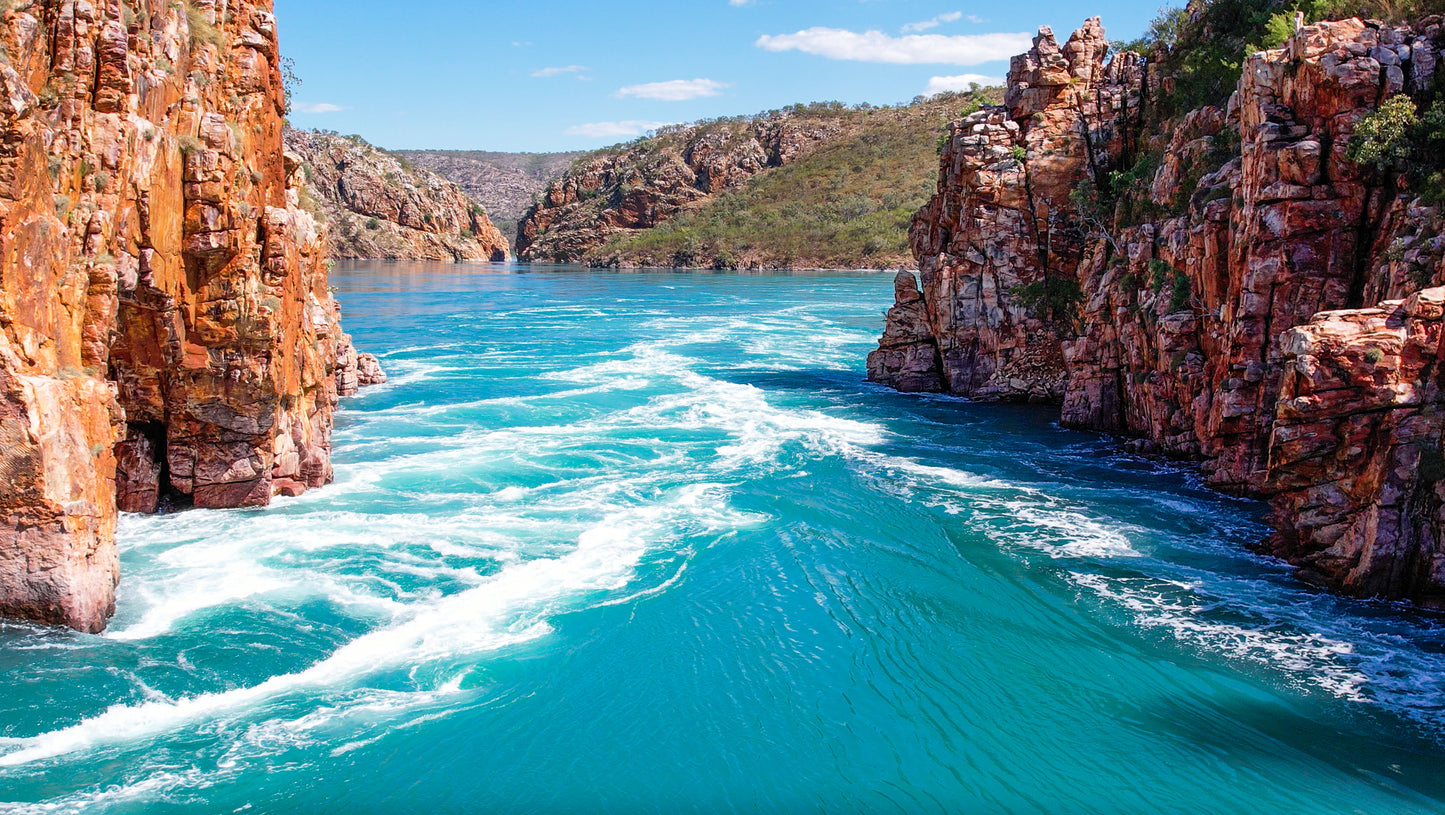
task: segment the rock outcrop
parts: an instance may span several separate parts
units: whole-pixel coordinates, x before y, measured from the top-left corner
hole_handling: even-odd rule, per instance
[[[1382,175],[1351,160],[1348,149],[1358,125],[1395,94],[1430,95],[1444,35],[1437,17],[1412,27],[1349,20],[1301,26],[1282,48],[1251,54],[1228,106],[1205,107],[1148,127],[1144,106],[1168,93],[1175,79],[1133,53],[1104,58],[1102,31],[1092,19],[1061,48],[1044,29],[1031,52],[1012,63],[1007,108],[983,111],[958,123],[942,159],[938,194],[913,225],[922,286],[903,280],[885,337],[868,364],[871,378],[908,390],[941,389],[983,399],[1061,400],[1065,425],[1134,436],[1136,449],[1201,461],[1207,481],[1221,490],[1271,499],[1277,533],[1264,547],[1304,567],[1305,576],[1353,594],[1445,605],[1445,527],[1439,374],[1442,264],[1441,217],[1397,174]]]
[[[432,172],[411,165],[406,159],[368,144],[359,137],[288,129],[285,134],[286,147],[301,157],[308,195],[303,200],[329,228],[331,257],[339,259],[393,259],[505,261],[509,255],[509,242],[490,220],[484,208],[469,199],[457,185]]]
[[[898,269],[913,262],[908,239],[910,218],[928,198],[933,179],[930,167],[942,133],[959,114],[1004,99],[1001,87],[915,98],[910,104],[845,106],[837,102],[794,105],[779,111],[666,129],[651,138],[599,152],[576,162],[573,170],[554,182],[520,228],[523,257],[619,268],[803,269],[812,268]]]
[[[656,135],[579,159],[567,173],[547,185],[539,203],[530,208],[520,221],[516,242],[517,255],[521,260],[578,263],[587,261],[589,252],[603,245],[614,233],[650,229],[723,191],[737,187],[764,170],[785,165],[817,149],[842,129],[838,118],[799,110],[758,117],[741,117],[659,129]]]
[[[517,226],[534,200],[544,192],[548,183],[561,176],[582,153],[510,153],[483,151],[446,150],[402,150],[393,153],[417,166],[435,173],[458,185],[466,195],[483,207],[501,232],[511,240],[515,238]]]
[[[1137,112],[1143,73],[1134,54],[1105,61],[1109,44],[1096,17],[1060,47],[1051,30],[1042,27],[1030,53],[1013,59],[1004,106],[987,108],[951,125],[941,160],[938,194],[914,219],[910,237],[920,265],[923,303],[914,301],[904,284],[881,349],[869,359],[870,377],[906,390],[945,390],[978,398],[1047,400],[1062,397],[1066,381],[1061,342],[1068,328],[1050,308],[1029,308],[1022,288],[1031,287],[1039,304],[1070,290],[1087,241],[1069,214],[1070,196],[1110,144],[1118,144],[1132,110]]]
[[[338,361],[353,354],[328,289],[323,235],[300,203],[300,161],[282,149],[284,98],[271,0],[53,0],[6,6],[0,21],[0,280],[0,481],[0,614],[99,632],[113,609],[118,570],[114,533],[118,510],[149,512],[166,505],[250,507],[330,480],[330,435],[338,391]]]

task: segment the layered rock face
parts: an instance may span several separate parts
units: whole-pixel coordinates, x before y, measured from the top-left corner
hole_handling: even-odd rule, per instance
[[[508,153],[483,151],[423,150],[394,151],[399,156],[458,185],[467,196],[482,205],[498,228],[510,239],[515,238],[517,226],[537,196],[541,195],[550,181],[561,176],[582,153]]]
[[[725,120],[663,130],[656,136],[620,148],[597,152],[548,185],[539,202],[526,212],[519,225],[515,249],[522,260],[582,263],[590,250],[603,246],[612,235],[622,231],[647,229],[668,221],[685,208],[695,206],[722,191],[736,187],[768,168],[782,166],[810,153],[841,130],[840,122],[822,117],[783,113],[752,119]]]
[[[1381,177],[1346,156],[1357,125],[1395,93],[1430,93],[1443,38],[1438,18],[1411,28],[1350,20],[1302,26],[1283,48],[1251,55],[1228,109],[1200,108],[1141,138],[1139,107],[1128,100],[1167,93],[1172,80],[1127,54],[1089,65],[1090,85],[1111,101],[1070,121],[1015,104],[1045,87],[1035,66],[1052,62],[1047,36],[1010,71],[1010,109],[989,111],[960,123],[944,156],[938,196],[914,225],[923,284],[917,300],[902,295],[869,368],[871,377],[907,389],[941,388],[980,398],[1062,397],[1064,424],[1137,437],[1139,449],[1201,460],[1208,483],[1226,491],[1272,499],[1277,533],[1265,547],[1306,568],[1306,575],[1347,592],[1445,605],[1445,556],[1440,543],[1445,457],[1441,456],[1440,325],[1443,235],[1439,215],[1398,177]],[[1033,130],[1051,129],[1056,167],[1084,193],[1097,188],[1103,173],[1139,166],[1146,150],[1159,157],[1134,201],[1123,197],[1114,212],[1095,212],[1079,192],[1062,204],[1055,193],[1046,216],[1065,228],[1048,234],[1034,212],[1017,219],[1017,195],[1000,204],[1000,177],[1019,176],[1000,151],[1021,146],[1031,161]],[[1049,235],[1059,274],[1082,295],[1073,314],[1055,315],[1028,299],[1028,284],[1042,279],[1038,235]],[[1079,71],[1070,53],[1089,54],[1091,20],[1061,51],[1071,73]],[[1058,357],[1020,373],[1013,360],[1049,357],[1027,349],[1040,336]]]
[[[282,150],[284,97],[270,0],[98,0],[53,0],[10,7],[0,15],[0,36],[6,57],[0,68],[0,419],[0,607],[0,613],[98,632],[113,609],[118,567],[114,538],[117,510],[148,512],[168,503],[222,508],[265,504],[277,493],[297,493],[331,479],[330,438],[339,360],[353,355],[327,288],[325,243],[314,219],[300,207],[300,162]]]
[[[909,235],[921,268],[922,304],[905,294],[911,284],[900,284],[900,297],[880,350],[869,358],[870,378],[907,390],[942,390],[983,398],[1028,398],[1045,400],[1062,396],[1065,382],[1060,324],[1046,309],[1028,308],[1018,290],[1029,285],[1042,295],[1070,287],[1085,246],[1084,235],[1070,215],[1070,193],[1123,137],[1123,125],[1138,107],[1142,73],[1133,54],[1104,63],[1109,46],[1098,18],[1093,18],[1061,48],[1050,29],[1043,27],[1030,52],[1012,61],[1005,105],[980,111],[952,125],[941,161],[938,194],[915,218]]]
[[[327,222],[333,259],[396,259],[505,261],[509,255],[509,242],[489,219],[485,210],[469,199],[458,186],[436,174],[410,165],[395,155],[372,146],[356,137],[287,129],[285,136],[286,147],[301,157],[309,196],[317,215]]]

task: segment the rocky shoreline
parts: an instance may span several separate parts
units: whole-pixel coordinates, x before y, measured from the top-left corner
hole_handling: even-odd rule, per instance
[[[253,507],[330,482],[330,438],[336,401],[376,375],[353,350],[328,285],[325,231],[302,205],[302,159],[282,149],[285,97],[271,0],[61,1],[11,7],[0,14],[0,248],[0,472],[8,486],[0,495],[0,614],[98,633],[112,614],[119,569],[114,530],[118,511],[153,512],[163,506]]]
[[[1276,531],[1264,548],[1306,569],[1306,576],[1346,593],[1445,607],[1445,457],[1442,453],[1441,326],[1445,278],[1439,210],[1394,172],[1383,178],[1351,157],[1357,131],[1387,100],[1402,94],[1431,97],[1445,33],[1437,16],[1411,26],[1356,20],[1297,25],[1282,47],[1250,54],[1229,103],[1150,122],[1149,105],[1175,88],[1161,54],[1111,53],[1098,17],[1088,21],[1062,45],[1043,28],[1029,53],[1012,61],[1005,106],[984,109],[955,123],[941,158],[937,195],[914,220],[911,237],[921,271],[899,276],[885,334],[868,363],[870,379],[907,391],[944,391],[977,399],[1058,402],[1063,425],[1136,437],[1138,448],[1200,463],[1208,483],[1223,491],[1269,499]],[[1099,208],[1095,196],[1122,178],[1135,183],[1140,193]]]

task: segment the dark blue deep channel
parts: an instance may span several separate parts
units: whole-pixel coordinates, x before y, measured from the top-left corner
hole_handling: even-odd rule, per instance
[[[619,273],[461,265],[348,264],[332,274],[358,347],[380,354],[392,381],[346,402],[337,426],[337,484],[265,509],[124,518],[120,536],[125,575],[116,620],[104,637],[0,625],[0,811],[35,813],[1082,813],[1445,813],[1445,627],[1441,617],[1320,594],[1246,548],[1263,535],[1260,506],[1208,492],[1187,471],[1129,457],[1104,438],[1058,429],[1053,411],[896,394],[864,383],[862,369],[892,295],[891,277],[872,274]]]

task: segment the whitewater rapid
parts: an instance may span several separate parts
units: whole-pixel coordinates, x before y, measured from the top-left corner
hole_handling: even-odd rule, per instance
[[[745,699],[795,658],[888,700],[930,689],[933,721],[988,729],[965,686],[994,683],[998,662],[960,662],[940,681],[926,643],[946,643],[956,622],[932,601],[915,606],[907,586],[920,579],[946,599],[950,585],[1018,621],[1008,658],[1056,671],[1046,652],[1056,637],[1164,667],[1135,671],[1133,696],[1165,692],[1165,674],[1184,669],[1247,684],[1258,698],[1282,699],[1322,727],[1342,715],[1427,754],[1441,737],[1445,668],[1434,617],[1320,595],[1245,548],[1263,532],[1256,506],[1208,493],[1187,471],[1118,454],[1105,439],[1068,433],[1037,417],[940,397],[892,395],[861,382],[861,357],[873,343],[885,288],[863,277],[767,280],[671,278],[667,295],[619,276],[568,280],[579,291],[517,276],[476,291],[378,313],[360,327],[392,379],[346,403],[336,435],[337,483],[268,508],[124,518],[120,533],[125,573],[117,619],[102,639],[6,625],[7,678],[29,677],[0,722],[0,782],[14,813],[101,810],[163,804],[204,812],[251,800],[274,811],[273,773],[367,785],[366,757],[447,732],[452,740],[533,706],[537,717],[569,715],[571,690],[529,678],[528,666],[617,673],[606,683],[620,693],[614,744],[593,744],[598,763],[636,747],[631,723],[674,704],[709,723],[712,741],[743,778],[749,751],[704,699]],[[903,809],[953,809],[1006,770],[981,762],[973,772],[906,786]],[[891,728],[915,715],[855,701],[831,738],[869,739],[848,716],[877,716],[878,749],[904,750]],[[669,699],[647,699],[645,671],[661,655],[696,665],[696,677],[676,677]],[[873,803],[841,774],[817,776],[821,809]],[[688,649],[722,617],[757,634],[731,640],[737,656]],[[784,706],[764,720],[770,740],[829,726]],[[606,652],[616,630],[591,626],[604,618],[648,631],[650,648]],[[1109,721],[1100,690],[1056,701]],[[1435,812],[1432,801],[1386,784],[1379,800]],[[827,682],[792,667],[796,693],[829,697]],[[359,272],[348,279],[360,303],[386,303]],[[467,785],[430,801],[497,802]],[[594,770],[580,753],[540,775]],[[941,756],[961,748],[943,727],[927,749]],[[785,808],[785,794],[720,808]],[[1018,809],[1011,792],[993,792],[1001,809]],[[627,810],[623,791],[603,809]],[[528,758],[548,768],[558,751]],[[513,727],[495,738],[527,740]]]

